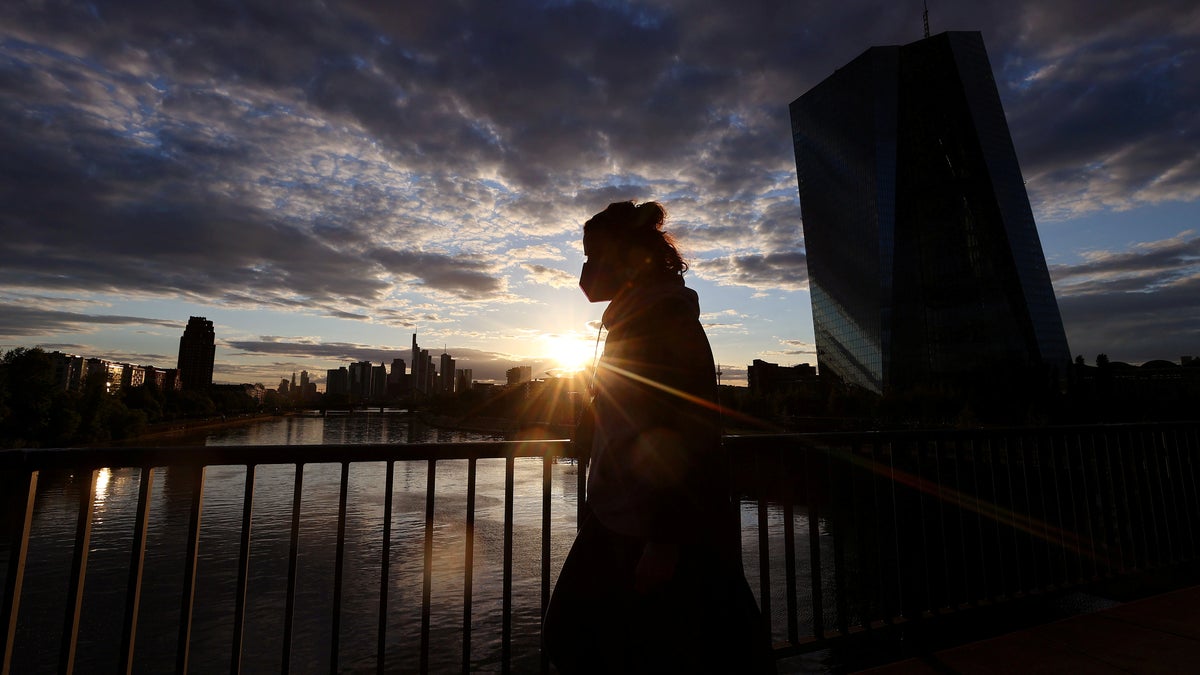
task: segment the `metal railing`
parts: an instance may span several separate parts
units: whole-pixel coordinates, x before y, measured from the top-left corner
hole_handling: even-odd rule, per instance
[[[1198,559],[1200,432],[1195,424],[990,431],[807,434],[726,437],[742,506],[744,560],[780,657],[825,647],[851,636],[952,611]],[[500,668],[507,673],[512,665],[514,463],[521,458],[541,458],[540,608],[544,611],[551,590],[551,469],[559,459],[573,457],[568,440],[392,445],[29,450],[0,452],[0,471],[16,489],[7,498],[11,535],[0,620],[4,633],[2,672],[11,672],[39,474],[66,470],[85,477],[79,501],[59,650],[59,671],[71,673],[76,660],[91,537],[97,471],[128,466],[140,472],[119,652],[121,672],[133,671],[154,477],[158,467],[192,468],[175,662],[176,672],[188,671],[206,468],[245,465],[229,670],[242,669],[256,469],[268,465],[294,465],[281,670],[291,670],[301,506],[306,464],[340,464],[334,582],[328,651],[331,672],[339,669],[349,472],[352,464],[371,462],[385,465],[375,666],[382,673],[388,666],[387,654],[394,478],[397,461],[426,464],[419,670],[429,671],[435,496],[439,462],[467,461],[461,663],[464,673],[472,667],[477,461],[505,460]],[[583,493],[584,467],[576,473],[578,495]]]
[[[918,431],[727,438],[726,445],[739,461],[738,488],[749,497],[757,516],[759,600],[764,614],[771,618],[777,656],[828,647],[842,639],[883,628],[908,625],[964,609],[980,607],[1200,560],[1200,425],[1191,423],[976,431]],[[806,531],[809,546],[796,547],[796,531]]]

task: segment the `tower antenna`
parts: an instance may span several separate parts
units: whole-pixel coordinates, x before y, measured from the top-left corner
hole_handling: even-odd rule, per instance
[[[929,14],[927,5],[927,1],[923,0],[923,15],[924,37],[929,38],[930,37],[929,18]]]

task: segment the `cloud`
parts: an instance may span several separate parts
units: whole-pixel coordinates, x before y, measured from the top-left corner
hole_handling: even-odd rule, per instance
[[[101,326],[153,326],[166,327],[183,331],[183,322],[142,317],[111,315],[98,315],[45,309],[34,305],[17,303],[0,303],[0,338],[12,339],[56,333],[83,333],[90,332]]]
[[[577,286],[579,282],[576,275],[557,269],[535,264],[522,264],[521,268],[528,272],[527,279],[536,284],[548,285],[557,288],[569,288]]]
[[[535,284],[568,285],[567,274],[537,263],[566,260],[584,220],[614,200],[662,198],[672,214],[669,223],[699,278],[767,293],[807,289],[788,103],[872,45],[909,43],[920,36],[920,5],[877,0],[821,6],[768,1],[632,2],[290,3],[247,0],[228,3],[5,2],[0,17],[0,286],[34,298],[41,312],[5,312],[3,329],[14,336],[85,326],[48,298],[96,294],[294,313],[406,327],[475,317],[485,302],[513,302],[507,270],[516,262]],[[1200,198],[1196,132],[1200,127],[1200,9],[1190,2],[1001,2],[997,0],[933,8],[932,30],[983,30],[1030,195],[1040,218],[1065,218],[1092,211]]]
[[[807,267],[804,254],[800,252],[789,252],[764,255],[757,254],[728,257],[697,261],[692,264],[692,269],[703,278],[712,280],[721,285],[734,285],[760,289],[776,289],[792,291],[807,290]]]
[[[1093,251],[1078,265],[1057,265],[1050,268],[1058,294],[1059,307],[1073,352],[1090,358],[1099,353],[1107,353],[1112,359],[1137,363],[1158,359],[1177,360],[1179,356],[1197,354],[1200,343],[1200,238],[1189,231],[1169,239],[1139,244],[1130,252]]]

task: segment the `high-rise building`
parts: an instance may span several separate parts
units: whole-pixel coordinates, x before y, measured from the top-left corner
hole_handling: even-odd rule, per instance
[[[473,388],[473,369],[455,369],[455,392],[464,392]]]
[[[976,32],[947,32],[903,46],[874,46],[790,104],[820,374],[881,393],[936,383],[977,383],[995,374],[1066,369],[1069,350],[1026,191],[981,35]]]
[[[448,394],[454,392],[456,363],[454,359],[444,351],[440,357],[439,389],[443,393]]]
[[[371,397],[371,388],[373,364],[368,361],[358,361],[350,364],[348,370],[350,398],[354,401],[364,401]]]
[[[215,333],[212,322],[203,317],[190,317],[180,340],[177,366],[182,390],[201,390],[210,387],[212,383],[215,358]]]
[[[436,371],[434,367],[432,355],[425,349],[419,348],[416,334],[412,334],[412,363],[410,377],[410,384],[413,394],[419,396],[432,394],[435,390],[436,380]]]
[[[349,373],[347,368],[343,366],[336,369],[331,369],[327,370],[326,381],[326,394],[336,396],[347,396],[350,392],[350,386]]]

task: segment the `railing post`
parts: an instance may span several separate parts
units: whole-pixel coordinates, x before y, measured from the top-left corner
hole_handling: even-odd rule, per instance
[[[427,475],[426,504],[424,538],[424,554],[420,640],[420,673],[429,672],[429,655],[430,645],[432,580],[434,520],[436,476],[436,459],[428,459]]]
[[[502,611],[501,662],[501,673],[511,672],[512,603],[513,538],[514,496],[514,479],[515,459],[511,454],[506,457],[505,478],[503,541]]]
[[[290,671],[290,662],[294,615],[298,552],[304,469],[304,463],[296,463],[293,491],[293,501],[291,519],[288,571],[284,615],[284,628],[281,671],[286,674]]]
[[[128,673],[132,672],[140,598],[140,594],[144,564],[149,509],[155,471],[154,467],[142,467],[139,483],[138,507],[135,522],[126,597],[126,604],[121,656],[121,671]]]
[[[543,457],[542,468],[542,521],[541,544],[541,600],[538,626],[541,626],[545,616],[550,596],[550,585],[551,565],[550,561],[551,541],[551,481],[553,465],[553,456],[548,446]],[[549,655],[547,650],[539,647],[541,673],[549,672]]]
[[[380,589],[377,641],[377,673],[386,673],[386,647],[387,621],[390,580],[390,548],[393,501],[395,461],[386,461],[385,492],[381,554]]]
[[[94,494],[98,470],[94,469],[87,471],[87,479],[82,482],[78,506],[76,532],[67,598],[67,602],[61,639],[59,662],[60,673],[72,673],[73,671],[86,574],[94,506]]]
[[[349,462],[343,461],[341,466],[337,536],[336,543],[333,602],[331,622],[330,673],[339,673],[340,633],[341,605],[344,568],[345,542],[345,529],[347,506],[349,467]]]
[[[820,520],[819,499],[824,497],[817,494],[817,487],[821,482],[814,480],[813,462],[814,448],[810,445],[801,446],[806,495],[810,558],[809,570],[811,591],[812,621],[812,632],[814,639],[825,640],[823,593],[823,572],[820,542]]]
[[[473,457],[468,460],[468,483],[465,537],[463,632],[462,653],[462,670],[464,674],[470,672],[471,654],[471,624],[473,609],[473,564],[475,529],[475,513],[477,470],[477,459]]]
[[[202,466],[192,469],[191,495],[189,515],[183,586],[181,596],[180,617],[176,656],[176,674],[185,675],[188,671],[188,666],[198,554],[205,474],[207,469]]]
[[[240,673],[242,656],[245,619],[246,598],[248,579],[254,492],[256,471],[256,464],[248,464],[245,478],[236,588],[233,632],[230,669],[230,673]]]
[[[19,607],[37,489],[38,471],[27,471],[23,482],[25,495],[20,504],[18,517],[19,525],[13,536],[11,551],[5,582],[5,594],[3,604],[0,608],[0,624],[5,632],[3,651],[0,655],[0,674],[10,675],[12,658],[18,621]]]

